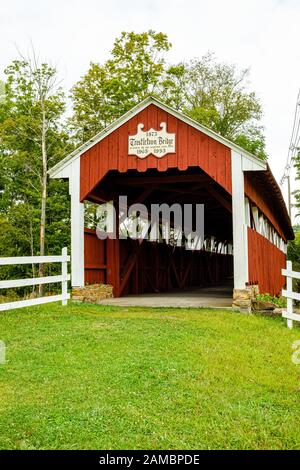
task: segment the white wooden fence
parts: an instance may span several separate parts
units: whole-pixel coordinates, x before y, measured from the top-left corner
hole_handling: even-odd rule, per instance
[[[6,303],[0,303],[0,312],[2,311],[36,305],[44,304],[58,301],[62,301],[62,305],[66,305],[70,295],[67,291],[67,284],[70,279],[68,272],[67,264],[70,259],[67,252],[67,248],[63,248],[61,256],[43,256],[21,257],[8,257],[0,258],[0,266],[6,265],[10,265],[50,263],[61,263],[61,275],[53,276],[32,278],[13,280],[6,280],[0,281],[0,289],[14,288],[61,282],[61,294],[10,302]]]
[[[282,269],[282,275],[286,276],[286,290],[282,290],[282,296],[287,297],[287,309],[282,312],[282,317],[287,319],[287,324],[288,328],[293,329],[293,321],[297,321],[300,322],[300,314],[294,313],[293,308],[293,300],[300,300],[300,293],[293,292],[292,279],[300,279],[300,273],[292,270],[292,262],[287,260],[287,265],[286,269]]]

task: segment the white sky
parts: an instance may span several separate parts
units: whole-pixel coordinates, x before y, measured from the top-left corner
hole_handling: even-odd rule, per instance
[[[215,52],[219,60],[235,63],[242,68],[251,67],[250,85],[260,98],[263,106],[265,131],[270,165],[278,181],[282,175],[285,164],[292,126],[297,94],[300,84],[300,0],[106,0],[0,0],[0,7],[0,77],[3,78],[3,70],[17,55],[16,45],[26,54],[30,49],[30,40],[42,59],[46,59],[58,67],[61,76],[64,80],[64,87],[68,89],[87,71],[90,61],[101,62],[107,59],[115,38],[123,30],[140,32],[150,29],[167,33],[173,47],[168,57],[171,63],[199,56],[210,50]]]

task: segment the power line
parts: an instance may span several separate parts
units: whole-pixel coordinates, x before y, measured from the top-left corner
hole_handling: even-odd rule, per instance
[[[281,185],[290,177],[290,173],[294,160],[297,155],[299,149],[300,139],[300,90],[299,90],[296,103],[292,133],[289,146],[286,164],[285,166],[284,173],[281,179],[280,184]],[[290,199],[290,193],[289,195],[289,201]]]

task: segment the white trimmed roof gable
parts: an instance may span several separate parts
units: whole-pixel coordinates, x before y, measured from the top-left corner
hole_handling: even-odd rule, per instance
[[[95,145],[111,133],[120,127],[151,104],[153,104],[163,110],[189,125],[205,134],[243,156],[243,170],[266,170],[266,163],[234,143],[208,128],[200,124],[194,120],[162,102],[156,98],[150,96],[134,107],[86,142],[72,152],[48,171],[51,178],[66,178],[70,176],[68,169],[69,166],[86,151]]]

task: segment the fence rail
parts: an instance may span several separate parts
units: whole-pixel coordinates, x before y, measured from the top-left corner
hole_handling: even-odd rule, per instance
[[[282,296],[287,298],[287,309],[283,311],[282,316],[283,318],[287,319],[287,324],[288,328],[293,329],[293,321],[297,321],[300,322],[300,314],[293,312],[293,300],[300,300],[300,294],[293,291],[293,284],[292,279],[300,279],[300,273],[292,270],[292,261],[287,261],[286,269],[282,269],[282,275],[286,277],[286,290],[282,290]]]
[[[70,274],[68,274],[67,264],[70,259],[70,257],[67,252],[67,248],[63,248],[60,256],[43,256],[21,257],[8,257],[0,258],[0,266],[48,263],[61,263],[61,275],[13,280],[6,280],[0,281],[0,289],[4,289],[21,287],[55,283],[61,282],[61,294],[17,301],[4,303],[0,303],[0,312],[13,309],[26,307],[35,305],[39,305],[52,302],[61,301],[62,305],[66,305],[70,295],[67,291],[67,284],[70,279]]]

